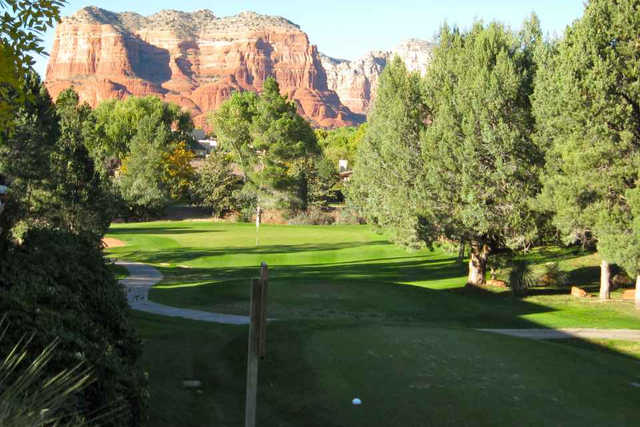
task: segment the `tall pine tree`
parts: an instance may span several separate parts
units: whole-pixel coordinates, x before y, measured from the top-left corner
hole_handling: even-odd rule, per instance
[[[534,99],[534,111],[539,124],[537,135],[540,146],[547,151],[547,164],[543,178],[544,187],[541,199],[544,206],[555,214],[555,224],[568,236],[583,239],[596,239],[602,260],[601,298],[609,298],[609,262],[621,264],[633,275],[638,271],[638,249],[635,193],[637,188],[640,147],[640,47],[637,40],[640,29],[640,0],[592,0],[588,4],[583,17],[567,29],[564,40],[559,43],[556,54],[540,72]]]
[[[347,192],[348,200],[368,222],[378,225],[390,233],[397,242],[410,246],[420,245],[422,239],[429,239],[432,234],[424,232],[424,210],[421,202],[423,165],[420,142],[420,133],[425,129],[426,107],[422,97],[419,75],[408,72],[400,57],[396,57],[385,69],[380,77],[376,100],[369,116],[365,134],[357,149],[354,171]]]
[[[469,243],[471,251],[467,284],[477,286],[485,285],[486,262],[491,251],[499,247],[524,248],[537,236],[537,216],[529,206],[529,201],[538,191],[538,170],[543,157],[531,139],[533,123],[529,98],[535,69],[532,52],[541,34],[535,16],[519,37],[495,22],[485,26],[477,22],[468,33],[446,27],[441,30],[439,44],[434,53],[434,58],[426,74],[426,99],[429,106],[431,123],[424,134],[423,145],[426,178],[425,193],[435,223],[441,233],[451,239]]]

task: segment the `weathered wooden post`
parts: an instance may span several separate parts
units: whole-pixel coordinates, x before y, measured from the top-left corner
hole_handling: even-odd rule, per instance
[[[256,422],[256,410],[258,378],[258,357],[263,358],[266,353],[266,302],[268,282],[268,269],[267,264],[263,262],[261,265],[261,270],[260,279],[253,279],[251,291],[249,334],[248,343],[247,374],[245,416],[245,427],[254,427]]]

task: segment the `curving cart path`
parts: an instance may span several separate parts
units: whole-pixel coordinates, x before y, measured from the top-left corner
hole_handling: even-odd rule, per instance
[[[129,271],[130,276],[119,281],[127,288],[127,297],[129,304],[133,309],[154,314],[223,324],[244,325],[249,323],[248,316],[224,314],[168,306],[156,303],[148,300],[149,289],[163,279],[162,274],[155,268],[147,264],[124,261],[119,261],[115,264],[125,267]],[[634,341],[640,341],[640,329],[603,329],[581,328],[569,328],[565,329],[475,329],[479,331],[532,339],[540,339],[544,340],[577,338],[588,339],[610,339]]]
[[[154,314],[210,322],[225,324],[242,325],[249,323],[249,318],[245,316],[215,313],[168,306],[156,303],[148,300],[149,289],[164,278],[156,268],[146,264],[124,261],[118,261],[115,265],[124,266],[131,274],[126,278],[119,281],[124,285],[127,291],[127,297],[129,304],[133,309]]]
[[[640,341],[640,329],[606,329],[584,328],[564,328],[562,329],[477,329],[480,331],[531,339],[551,340],[556,339],[570,339],[574,338],[587,339],[608,339],[634,341]]]

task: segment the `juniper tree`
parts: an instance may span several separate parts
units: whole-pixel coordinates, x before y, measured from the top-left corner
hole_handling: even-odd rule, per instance
[[[49,212],[50,220],[57,225],[72,232],[91,235],[99,240],[107,230],[115,212],[113,207],[115,199],[107,182],[96,170],[85,143],[83,130],[91,115],[91,108],[86,104],[80,104],[78,95],[70,88],[60,94],[55,105],[60,127],[60,135],[51,156],[51,178],[52,186],[50,198],[46,203],[50,205]]]
[[[421,192],[423,166],[420,143],[420,133],[425,129],[426,107],[422,97],[419,75],[408,72],[401,58],[395,57],[380,76],[376,99],[369,117],[364,136],[358,146],[353,174],[347,190],[348,200],[368,222],[376,224],[390,232],[393,238],[398,242],[411,246],[419,245],[422,239],[430,239],[433,235],[421,232],[421,225],[425,224],[423,207],[418,196]]]
[[[425,169],[425,195],[434,221],[440,233],[450,239],[469,243],[472,247],[467,284],[476,286],[485,284],[486,263],[490,252],[497,247],[525,248],[537,235],[537,216],[529,206],[529,201],[538,191],[538,170],[543,156],[531,139],[533,121],[529,99],[535,67],[531,57],[540,33],[535,16],[520,37],[494,22],[486,26],[477,22],[469,32],[443,27],[425,81],[425,97],[430,110],[430,124],[422,137]]]
[[[538,143],[548,152],[541,198],[543,206],[554,212],[555,224],[569,237],[597,239],[598,250],[603,259],[600,298],[609,298],[608,262],[620,263],[632,274],[636,273],[638,244],[634,223],[637,210],[633,204],[637,187],[640,146],[640,46],[637,41],[640,30],[640,0],[621,0],[614,2],[602,0],[593,0],[588,3],[583,17],[568,28],[564,38],[557,47],[557,53],[541,71],[538,80],[534,100],[534,111],[539,124]]]

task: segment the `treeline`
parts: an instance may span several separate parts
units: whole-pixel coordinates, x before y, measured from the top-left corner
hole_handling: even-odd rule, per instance
[[[483,286],[489,254],[506,249],[520,252],[542,243],[559,241],[596,248],[603,261],[600,298],[609,298],[609,271],[611,263],[622,267],[632,276],[638,275],[640,263],[640,190],[638,180],[640,145],[640,60],[637,36],[640,32],[640,2],[633,0],[591,0],[582,18],[569,26],[562,40],[544,40],[535,15],[516,33],[497,23],[477,23],[468,31],[443,26],[432,61],[424,77],[408,72],[399,58],[386,68],[380,79],[378,95],[359,149],[348,199],[368,221],[391,231],[397,241],[410,245],[432,244],[443,239],[470,247],[468,285]]]
[[[249,219],[259,208],[276,210],[287,219],[304,222],[323,223],[331,222],[332,218],[324,214],[330,203],[342,201],[342,188],[338,173],[338,159],[353,159],[358,139],[362,133],[359,129],[313,130],[308,122],[298,114],[296,105],[281,95],[276,80],[270,77],[264,81],[263,91],[259,95],[252,92],[235,92],[211,117],[209,123],[220,145],[219,149],[208,157],[203,168],[198,173],[198,189],[195,193],[194,202],[211,208],[217,214],[233,210],[239,211],[242,219]],[[233,183],[229,181],[233,164],[237,169],[237,179]],[[219,174],[226,169],[227,174]]]
[[[145,375],[139,363],[141,344],[130,321],[130,313],[124,292],[103,258],[101,239],[122,199],[127,201],[125,187],[110,179],[111,146],[95,144],[94,135],[108,135],[115,124],[107,117],[102,118],[85,105],[80,105],[74,91],[64,92],[54,104],[32,68],[32,54],[43,52],[37,35],[59,19],[60,2],[7,1],[0,1],[3,11],[0,23],[0,310],[0,356],[4,362],[0,366],[0,418],[5,425],[102,425],[109,426],[140,425],[145,418],[148,394]],[[136,130],[138,122],[129,125]]]
[[[44,418],[83,424],[105,416],[102,425],[137,425],[143,419],[147,392],[144,374],[138,363],[142,347],[129,320],[129,310],[123,290],[103,260],[101,239],[111,223],[118,200],[114,186],[100,164],[93,161],[85,130],[96,124],[93,112],[85,105],[79,105],[77,95],[71,91],[64,92],[54,104],[36,74],[27,73],[19,89],[21,101],[13,106],[12,119],[0,127],[0,183],[9,190],[3,196],[3,209],[0,215],[0,306],[6,326],[0,341],[0,355],[9,355],[17,343],[23,342],[27,353],[25,364],[54,342],[58,344],[43,372],[43,380],[79,365],[89,370],[89,381]],[[44,384],[36,384],[9,397],[19,402],[24,401],[38,410],[38,396]],[[8,377],[17,381],[12,372],[1,372]],[[3,417],[11,419],[11,414],[2,413]],[[15,401],[6,408],[15,407]]]

